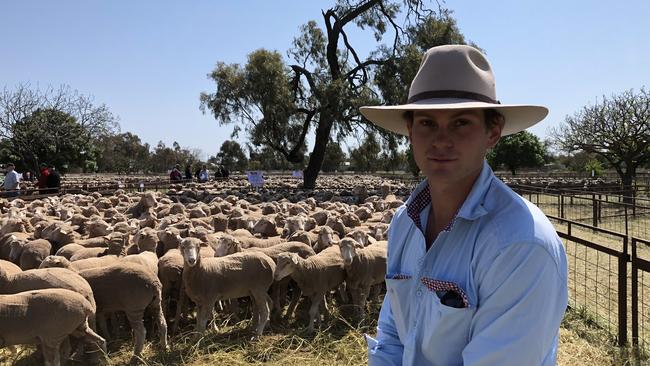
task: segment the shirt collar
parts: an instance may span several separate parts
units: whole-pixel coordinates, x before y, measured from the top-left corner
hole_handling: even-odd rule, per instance
[[[484,199],[494,177],[493,172],[485,160],[481,172],[477,178],[469,194],[461,206],[456,216],[469,220],[474,220],[488,213],[483,204]],[[405,203],[407,213],[417,227],[421,229],[420,214],[431,202],[430,189],[427,179],[419,183]]]

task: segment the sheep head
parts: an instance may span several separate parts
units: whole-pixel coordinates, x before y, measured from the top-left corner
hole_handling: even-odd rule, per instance
[[[274,274],[274,280],[278,281],[292,274],[297,266],[299,262],[299,258],[298,254],[294,253],[280,253],[277,259],[277,263],[276,270]]]
[[[196,238],[186,238],[181,241],[179,248],[184,260],[184,264],[189,267],[193,267],[199,263],[200,259],[200,251],[201,241]]]
[[[158,242],[158,238],[154,229],[148,228],[144,228],[136,233],[134,237],[134,242],[137,246],[140,253],[145,251],[156,252]]]
[[[343,259],[345,265],[348,266],[352,264],[354,257],[358,254],[355,252],[359,249],[363,248],[363,245],[352,238],[348,237],[341,239],[339,244],[340,252]]]
[[[313,243],[313,248],[315,252],[319,252],[331,246],[337,242],[334,231],[331,227],[327,226],[322,226],[318,234],[318,240],[314,245]]]
[[[8,242],[7,242],[10,248],[9,259],[12,262],[17,263],[17,262],[19,258],[22,253],[25,243],[26,245],[26,240],[22,240],[13,235],[11,235]]]
[[[285,225],[282,233],[282,237],[286,238],[291,236],[294,233],[301,230],[305,230],[305,217],[301,216],[292,216],[285,219]]]
[[[219,257],[238,252],[242,251],[242,246],[240,241],[233,236],[225,233],[216,233],[216,241],[210,241],[209,243],[212,248],[215,252],[214,256]]]
[[[347,238],[351,238],[364,246],[370,245],[369,244],[369,235],[367,232],[357,229],[356,229],[346,235]]]
[[[49,255],[42,261],[39,267],[40,268],[54,268],[52,267],[61,268],[68,268],[72,267],[70,261],[66,258],[62,256]]]
[[[129,235],[119,232],[115,232],[103,237],[106,243],[108,248],[106,252],[107,254],[111,254],[115,255],[122,256],[126,255],[126,249],[129,245]]]

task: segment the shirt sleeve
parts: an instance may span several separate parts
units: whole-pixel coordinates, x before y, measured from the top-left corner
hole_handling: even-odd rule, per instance
[[[556,349],[559,328],[567,303],[566,266],[557,264],[543,245],[529,243],[511,245],[493,259],[483,272],[479,270],[478,305],[470,327],[470,340],[462,352],[464,366],[513,365],[538,365],[555,364]]]
[[[402,364],[403,346],[398,336],[395,326],[389,299],[390,294],[388,292],[384,298],[378,321],[376,340],[366,334],[366,340],[369,348],[368,355],[369,361],[368,366],[397,366]]]

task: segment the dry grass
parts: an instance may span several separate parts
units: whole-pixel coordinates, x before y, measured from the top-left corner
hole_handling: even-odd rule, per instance
[[[193,334],[185,333],[171,338],[172,349],[164,353],[149,342],[145,348],[143,359],[138,362],[131,360],[132,343],[130,339],[122,339],[109,344],[109,353],[105,363],[112,366],[137,364],[154,366],[171,365],[201,366],[216,365],[279,365],[284,366],[367,365],[366,347],[362,334],[366,332],[374,332],[376,324],[374,320],[353,326],[335,311],[334,317],[316,333],[311,335],[302,331],[304,324],[284,323],[277,325],[258,340],[250,340],[251,333],[245,328],[249,322],[221,326],[219,331],[212,331],[200,339],[195,339]],[[560,344],[558,354],[558,366],[603,366],[636,365],[626,352],[618,349],[612,336],[596,324],[585,310],[568,310],[560,331]],[[2,357],[7,355],[0,351],[0,365],[31,366],[39,365],[38,356],[33,347],[22,348],[21,355],[12,361]],[[372,309],[373,317],[377,316],[378,304]]]

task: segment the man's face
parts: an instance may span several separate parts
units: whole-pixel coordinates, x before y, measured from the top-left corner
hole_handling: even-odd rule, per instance
[[[412,144],[415,161],[423,173],[431,182],[460,185],[464,183],[471,184],[482,169],[484,158],[488,149],[494,146],[499,140],[502,128],[501,124],[489,129],[486,128],[483,110],[441,110],[415,111],[412,123],[408,121],[409,138]]]

